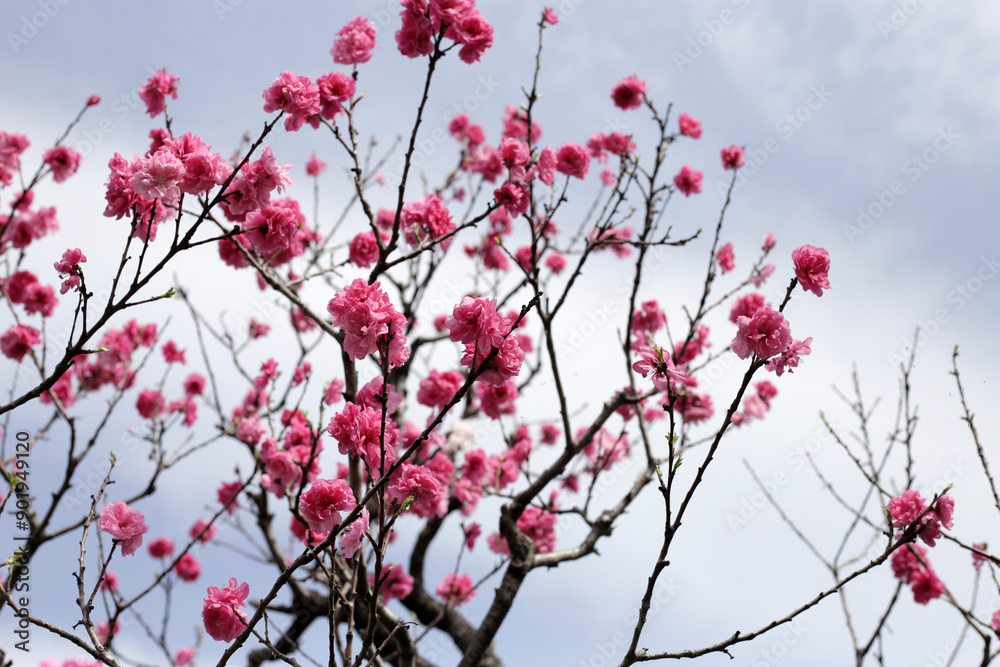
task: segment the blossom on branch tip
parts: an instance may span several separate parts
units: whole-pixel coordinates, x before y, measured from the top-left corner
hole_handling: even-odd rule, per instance
[[[766,306],[757,309],[752,316],[741,316],[737,318],[738,332],[731,344],[732,350],[741,359],[745,359],[755,354],[761,359],[768,359],[786,350],[791,342],[790,328],[781,313]]]
[[[794,250],[792,254],[796,278],[804,290],[813,292],[817,296],[822,296],[822,289],[830,289],[830,284],[828,276],[830,265],[829,253],[824,248],[818,248],[808,245],[804,245]]]
[[[376,40],[376,34],[377,30],[375,24],[363,16],[358,15],[353,18],[337,32],[333,47],[330,52],[337,64],[353,65],[367,62],[371,58],[372,52],[377,47]]]
[[[701,193],[701,186],[703,178],[702,172],[685,165],[681,169],[675,176],[673,180],[676,187],[686,196]]]
[[[622,79],[613,89],[611,95],[615,105],[623,110],[628,110],[640,107],[646,90],[645,80],[640,80],[635,75],[631,75]]]
[[[177,99],[178,95],[176,84],[180,77],[169,74],[165,69],[160,69],[151,77],[147,81],[138,91],[139,97],[145,102],[148,114],[153,118],[165,110],[165,104],[167,96]]]
[[[144,535],[148,530],[143,514],[120,501],[113,501],[100,509],[98,523],[99,528],[120,542],[122,556],[132,555],[142,544]]]
[[[218,641],[231,642],[242,633],[247,623],[247,616],[241,608],[245,606],[245,601],[249,594],[249,587],[247,583],[238,584],[236,578],[230,578],[228,586],[222,589],[211,587],[207,588],[208,597],[204,598],[202,616],[205,629],[212,638]]]

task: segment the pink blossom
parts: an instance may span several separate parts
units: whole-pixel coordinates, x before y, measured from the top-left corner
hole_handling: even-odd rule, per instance
[[[631,226],[622,226],[604,230],[597,228],[592,229],[588,236],[588,241],[593,244],[594,250],[610,249],[620,258],[628,257],[631,251],[630,247],[625,243],[630,240],[633,231]]]
[[[318,177],[325,171],[327,164],[326,162],[321,160],[313,153],[307,162],[305,170],[308,176]]]
[[[382,579],[380,590],[384,600],[387,602],[392,599],[403,599],[409,596],[412,591],[414,581],[412,576],[406,573],[401,565],[387,562],[384,565],[382,572]],[[374,588],[374,575],[370,573],[369,578]]]
[[[410,355],[404,331],[405,320],[394,308],[378,282],[369,285],[362,279],[358,278],[334,296],[326,308],[333,318],[333,325],[343,328],[346,334],[343,350],[354,359],[361,359],[373,353],[388,342],[389,361],[392,366],[401,366]]]
[[[421,380],[417,397],[417,402],[424,406],[440,408],[453,398],[464,383],[465,378],[459,372],[451,370],[442,372],[432,368],[427,378]]]
[[[485,367],[477,378],[481,383],[493,386],[500,386],[519,374],[525,354],[519,343],[518,337],[514,335],[509,335],[500,342],[497,353],[487,362],[487,357],[491,354],[492,348],[474,344],[467,344],[461,361],[462,365],[472,370],[479,370]]]
[[[721,149],[721,158],[724,169],[737,169],[741,168],[745,165],[744,154],[744,149],[740,146],[733,145],[728,148]]]
[[[116,573],[111,571],[105,571],[104,576],[100,581],[101,589],[106,591],[117,592],[118,590],[118,577]]]
[[[750,281],[756,288],[760,288],[765,282],[775,271],[775,264],[768,263],[756,270],[754,274],[750,279]]]
[[[174,548],[173,542],[167,537],[162,537],[150,543],[148,547],[151,556],[158,559],[167,558],[173,554]]]
[[[930,600],[938,598],[945,592],[946,588],[945,584],[939,579],[933,569],[928,567],[915,572],[912,576],[910,581],[915,603],[926,605]]]
[[[474,597],[475,593],[472,580],[468,575],[451,572],[444,575],[441,581],[435,588],[435,594],[444,599],[448,606],[458,606],[470,600]]]
[[[333,47],[330,52],[336,63],[346,65],[353,65],[367,62],[371,57],[373,49],[378,48],[376,42],[376,25],[364,17],[359,15],[353,18],[337,32]]]
[[[765,252],[769,252],[776,244],[776,238],[773,233],[769,232],[765,237],[763,243],[762,248]]]
[[[546,146],[540,154],[536,164],[538,177],[541,182],[550,187],[554,181],[554,177],[557,163],[556,154],[550,147]]]
[[[703,173],[686,165],[685,164],[674,178],[674,185],[686,196],[701,193],[701,185],[703,178]]]
[[[81,271],[79,264],[88,261],[79,248],[68,249],[64,252],[61,260],[54,263],[54,267],[59,274],[60,279],[64,280],[60,290],[60,294],[64,294],[71,289],[78,290],[81,284],[81,279],[77,272]]]
[[[183,667],[192,664],[195,653],[194,648],[182,647],[175,654],[174,660],[179,667]]]
[[[802,341],[798,340],[793,340],[786,349],[779,354],[771,358],[765,365],[765,370],[774,372],[780,377],[786,369],[790,374],[798,365],[801,357],[811,353],[811,346],[812,338],[810,337]]]
[[[184,382],[184,388],[186,396],[194,396],[202,394],[206,385],[206,381],[204,377],[197,373],[191,373]]]
[[[526,213],[530,204],[530,193],[527,186],[507,180],[500,188],[494,190],[494,194],[497,204],[505,208],[510,215],[521,215]]]
[[[545,266],[551,270],[555,274],[560,274],[567,264],[565,257],[559,251],[549,251],[546,255]]]
[[[585,177],[589,170],[590,156],[585,148],[575,143],[569,142],[562,145],[556,153],[556,161],[555,168],[558,172],[581,179]]]
[[[13,175],[19,171],[21,165],[19,157],[26,149],[31,144],[23,134],[0,132],[0,184],[6,186],[10,185]]]
[[[696,394],[692,392],[687,392],[680,395],[674,404],[674,408],[688,424],[696,424],[711,418],[714,412],[711,396],[707,394]]]
[[[169,151],[161,151],[151,155],[138,158],[135,163],[134,172],[130,182],[131,188],[135,193],[148,199],[162,198],[168,205],[175,205],[181,196],[180,185],[185,175],[184,163]]]
[[[749,293],[736,299],[730,313],[729,318],[731,322],[736,323],[739,317],[750,317],[756,312],[758,308],[765,306],[765,298],[763,294],[757,293]]]
[[[724,274],[734,269],[735,265],[734,255],[732,245],[731,243],[725,243],[716,253],[716,260],[718,261],[721,272]]]
[[[218,531],[214,524],[210,524],[207,519],[199,518],[189,531],[189,535],[193,540],[197,540],[201,543],[206,543],[211,541],[216,535]]]
[[[98,524],[101,530],[108,533],[120,543],[122,556],[132,555],[142,543],[144,535],[148,530],[143,514],[120,501],[113,501],[100,509]]]
[[[283,192],[285,187],[292,184],[293,180],[288,174],[288,169],[293,165],[282,165],[276,159],[270,146],[264,146],[259,160],[244,164],[238,176],[234,178],[225,196],[226,200],[222,208],[228,219],[234,222],[243,222],[249,212],[268,206],[272,191]]]
[[[400,217],[400,226],[405,236],[406,242],[413,247],[419,247],[444,237],[456,229],[449,212],[439,197],[432,193],[422,201],[414,201],[403,206]],[[440,243],[442,250],[447,250],[451,242],[451,237],[443,239]]]
[[[462,45],[458,57],[464,62],[469,64],[479,61],[482,55],[493,45],[493,27],[473,6],[446,29],[445,36]]]
[[[471,344],[482,348],[491,349],[499,345],[510,329],[511,322],[496,311],[496,300],[466,296],[455,307],[445,323],[449,331],[450,340],[467,345]]]
[[[678,119],[680,134],[696,139],[700,138],[702,132],[701,121],[686,113],[681,113]]]
[[[644,377],[651,374],[652,383],[659,391],[669,391],[675,383],[682,383],[686,377],[683,369],[675,366],[669,354],[664,355],[663,348],[644,346],[637,349],[640,359],[633,363],[633,369]]]
[[[163,412],[166,405],[166,399],[162,393],[155,389],[145,389],[139,395],[136,406],[138,411],[141,416],[147,419],[155,419]]]
[[[443,485],[428,467],[404,463],[393,474],[387,490],[389,496],[400,505],[410,498],[409,509],[422,518],[428,518],[432,516],[443,517],[447,511],[448,497],[448,490],[447,485]]]
[[[324,403],[327,405],[331,405],[342,400],[342,394],[345,384],[343,380],[339,378],[334,378],[329,384],[326,389],[324,396]]]
[[[262,94],[265,103],[263,109],[267,113],[281,111],[286,114],[284,125],[286,131],[296,131],[300,129],[307,118],[320,112],[320,90],[317,84],[313,83],[309,77],[295,75],[288,70],[280,74]]]
[[[629,444],[627,434],[622,434],[616,437],[605,428],[603,427],[583,449],[584,454],[594,463],[593,469],[600,470],[609,470],[613,464],[627,457],[629,450]],[[583,434],[582,430],[577,433],[578,440]]]
[[[76,151],[63,145],[58,145],[45,151],[43,155],[43,160],[50,169],[52,173],[54,181],[58,183],[65,181],[77,171],[82,156]]]
[[[987,556],[973,550],[972,555],[973,565],[976,570],[980,569],[984,562],[990,560]],[[973,548],[981,552],[986,552],[987,546],[985,542],[981,543],[973,543]]]
[[[34,283],[25,287],[25,296],[22,302],[26,313],[31,314],[39,313],[44,317],[50,317],[53,313],[58,301],[55,295],[54,288],[50,286],[38,283]]]
[[[100,103],[101,99],[99,95],[93,94],[87,98],[86,106],[95,106]]]
[[[558,23],[558,16],[555,11],[552,7],[545,7],[543,11],[543,21],[551,25],[554,25]]]
[[[362,507],[360,516],[354,521],[342,532],[338,552],[343,554],[345,558],[351,559],[357,551],[363,547],[365,535],[369,529],[369,512],[367,507]]]
[[[244,485],[238,480],[227,483],[223,481],[217,489],[217,498],[220,504],[225,507],[227,514],[231,515],[240,507],[238,499],[238,494]]]
[[[42,394],[39,398],[43,404],[51,404],[57,399],[64,409],[70,407],[76,402],[76,395],[73,390],[71,383],[71,375],[67,374],[62,376],[50,389]]]
[[[615,105],[623,110],[628,110],[640,107],[646,90],[645,80],[640,80],[635,75],[631,75],[621,80],[613,89],[611,95]]]
[[[32,347],[39,344],[41,341],[39,331],[27,325],[12,325],[0,338],[0,351],[7,357],[20,363],[25,355],[29,353]]]
[[[512,379],[508,379],[505,383],[498,385],[491,385],[477,382],[475,388],[476,396],[480,400],[482,411],[492,419],[499,419],[502,414],[513,414],[515,410],[515,402],[519,395],[516,382]]]
[[[230,642],[237,638],[244,630],[247,623],[247,616],[241,608],[245,606],[245,601],[249,594],[249,587],[247,583],[237,584],[236,578],[231,578],[227,587],[221,589],[214,587],[207,587],[208,597],[204,598],[204,604],[202,616],[205,629],[212,638],[218,641]]]
[[[174,340],[170,340],[161,347],[164,358],[167,363],[178,363],[185,364],[186,362],[185,355],[187,351],[178,349]]]
[[[401,54],[410,58],[414,58],[423,55],[429,55],[434,49],[432,39],[434,35],[434,29],[430,20],[427,16],[428,6],[428,0],[401,0],[402,9],[400,13],[402,21],[402,28],[396,32],[394,36]]]
[[[266,324],[258,322],[255,318],[251,318],[248,327],[248,334],[251,339],[257,339],[266,336],[269,332],[271,327]]]
[[[164,69],[160,69],[151,77],[147,81],[138,91],[140,98],[145,102],[148,114],[153,117],[164,111],[166,99],[169,96],[176,100],[178,96],[176,84],[180,77],[170,74]]]
[[[822,289],[830,289],[828,274],[830,266],[830,260],[828,252],[824,249],[805,245],[794,250],[792,254],[796,278],[804,290],[811,291],[817,296],[822,296]]]
[[[760,308],[750,317],[742,316],[737,319],[738,332],[731,344],[732,349],[740,359],[745,359],[755,354],[761,359],[768,359],[786,350],[791,342],[790,328],[781,313],[765,306]]]
[[[300,497],[300,512],[309,524],[311,530],[318,532],[331,532],[341,521],[341,512],[354,510],[356,503],[353,493],[349,485],[344,480],[338,479],[333,480],[319,479]]]

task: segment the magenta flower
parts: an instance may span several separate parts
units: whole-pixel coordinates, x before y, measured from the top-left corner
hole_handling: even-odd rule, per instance
[[[545,7],[543,13],[543,21],[551,25],[554,25],[558,23],[558,15],[552,7]]]
[[[133,192],[150,200],[160,198],[171,204],[175,204],[180,198],[180,185],[185,175],[184,163],[171,152],[163,150],[148,156],[141,157],[136,160],[133,174],[130,183]]]
[[[690,167],[685,164],[674,178],[674,185],[686,196],[701,193],[701,186],[703,178],[703,173]]]
[[[300,129],[308,117],[320,113],[320,90],[317,84],[313,83],[309,77],[295,75],[291,72],[285,71],[280,74],[262,94],[265,103],[263,109],[267,113],[282,111],[286,113],[284,125],[286,131],[296,131]]]
[[[730,243],[725,243],[716,253],[716,259],[723,274],[733,270],[735,266],[735,262],[732,244]]]
[[[315,177],[317,177],[325,171],[327,164],[325,161],[321,160],[314,154],[312,154],[306,165],[306,174]]]
[[[589,170],[590,156],[585,148],[575,143],[569,142],[562,145],[556,153],[556,157],[555,168],[558,172],[581,179],[585,177]]]
[[[152,118],[165,110],[165,103],[168,96],[177,99],[178,95],[176,84],[180,77],[170,74],[164,69],[159,69],[139,90],[139,96],[145,103],[147,107],[147,112]]]
[[[365,535],[369,529],[369,512],[367,507],[362,507],[360,516],[347,527],[342,533],[340,543],[338,547],[338,552],[342,553],[344,557],[350,559],[363,547]]]
[[[364,17],[359,15],[352,19],[336,33],[337,37],[330,52],[337,64],[352,65],[367,62],[371,57],[373,49],[377,48],[376,39],[376,25]]]
[[[405,323],[403,316],[396,311],[378,282],[369,285],[362,279],[358,278],[334,296],[326,307],[333,319],[333,325],[343,328],[345,332],[344,351],[354,359],[362,359],[376,351],[388,341],[388,354],[390,366],[400,366],[410,357],[404,329]]]
[[[782,314],[768,307],[759,307],[752,317],[741,316],[737,320],[738,332],[731,344],[732,349],[740,359],[745,359],[752,355],[756,355],[762,359],[767,359],[786,350],[791,342],[790,329]]]
[[[310,529],[316,532],[328,533],[341,522],[341,512],[353,510],[356,504],[353,493],[347,482],[341,479],[330,480],[318,479],[300,498],[300,510],[303,517],[308,521]]]
[[[159,559],[168,557],[172,555],[174,550],[174,543],[167,537],[162,537],[150,543],[148,549],[151,556]]]
[[[744,153],[744,149],[739,146],[733,145],[728,148],[721,149],[721,158],[724,169],[737,169],[742,168],[745,164]]]
[[[205,629],[212,638],[218,641],[231,642],[243,632],[247,622],[247,616],[240,608],[245,607],[245,601],[249,593],[249,587],[247,583],[237,584],[236,578],[231,578],[228,586],[222,589],[214,587],[207,587],[208,597],[204,598],[204,604],[202,616]]]
[[[633,363],[633,370],[646,377],[650,374],[654,387],[662,391],[668,391],[677,383],[683,383],[687,376],[683,369],[675,366],[669,354],[665,354],[662,348],[655,346],[642,346],[637,351],[641,359]]]
[[[59,292],[64,294],[71,289],[78,290],[81,284],[81,279],[78,273],[80,270],[79,264],[88,261],[79,248],[68,249],[64,252],[61,260],[54,263],[54,267],[64,281]]]
[[[120,501],[115,501],[99,509],[99,515],[98,526],[120,543],[122,556],[132,555],[142,544],[143,536],[148,530],[143,514]]]
[[[699,139],[702,133],[701,121],[686,113],[680,113],[678,120],[680,132],[683,136],[688,136],[694,139]]]
[[[475,592],[471,578],[467,575],[454,573],[446,573],[435,589],[435,594],[445,599],[447,605],[454,606],[458,606],[474,598]]]
[[[414,247],[418,247],[441,238],[454,231],[456,227],[449,212],[439,197],[432,193],[423,200],[410,202],[403,206],[400,217],[400,227],[403,232],[407,243]],[[441,250],[447,250],[452,239],[448,237],[443,239],[440,244]]]
[[[622,79],[613,89],[611,95],[615,105],[623,110],[628,110],[638,108],[642,103],[643,96],[646,91],[646,87],[645,80],[640,80],[635,75],[631,75]]]
[[[794,250],[792,254],[796,278],[804,290],[811,291],[817,296],[822,296],[822,289],[830,289],[828,274],[830,266],[830,260],[828,252],[824,249],[805,245]]]
[[[422,518],[429,518],[433,516],[443,517],[447,511],[448,499],[448,488],[439,481],[434,472],[424,466],[403,463],[392,475],[391,482],[387,490],[390,497],[399,504],[403,504],[406,499],[411,498],[409,509]]]
[[[47,150],[43,155],[43,160],[52,172],[54,181],[58,183],[65,181],[77,171],[81,160],[81,155],[76,151],[65,146],[59,145]]]
[[[25,355],[29,353],[31,348],[41,342],[39,331],[27,325],[12,325],[0,338],[0,351],[7,357],[20,363]]]
[[[765,366],[765,370],[773,372],[780,377],[786,370],[790,373],[798,366],[801,357],[811,353],[811,348],[812,336],[804,340],[793,340],[785,350],[769,359]]]
[[[384,565],[382,572],[383,579],[381,585],[380,591],[385,601],[387,602],[392,599],[403,599],[411,594],[413,586],[413,577],[406,573],[401,565],[387,562]],[[374,575],[369,573],[369,579],[374,588]]]

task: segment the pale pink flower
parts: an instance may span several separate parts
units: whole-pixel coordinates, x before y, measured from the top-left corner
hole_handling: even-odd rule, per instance
[[[617,182],[617,178],[614,173],[611,169],[605,169],[600,173],[600,178],[602,182],[605,186],[614,186]]]
[[[179,667],[183,667],[192,664],[195,653],[194,649],[189,647],[181,647],[176,653],[174,659]]]
[[[0,132],[0,184],[7,187],[11,182],[13,175],[19,171],[21,165],[20,156],[31,143],[23,134]]]
[[[811,353],[811,346],[812,338],[810,337],[804,340],[793,340],[785,350],[771,358],[765,365],[765,370],[774,372],[780,377],[786,369],[790,374],[798,366],[801,357]]]
[[[624,110],[628,110],[638,108],[642,103],[643,96],[646,91],[645,80],[640,80],[635,75],[631,75],[621,80],[613,89],[611,95],[615,105]]]
[[[774,264],[768,263],[758,269],[750,279],[750,281],[756,288],[760,288],[770,276],[774,274],[776,268]]]
[[[236,578],[231,578],[227,587],[221,589],[214,587],[207,587],[208,597],[204,598],[204,604],[202,616],[205,629],[212,638],[219,641],[231,642],[243,632],[247,622],[247,616],[241,608],[245,606],[245,601],[249,594],[249,587],[247,583],[237,584]]]
[[[365,533],[369,530],[369,512],[367,507],[362,507],[360,516],[354,521],[342,532],[340,543],[337,550],[344,555],[344,557],[350,559],[364,546]]]
[[[696,139],[700,138],[702,132],[701,121],[686,113],[681,113],[679,116],[678,121],[681,134]]]
[[[765,237],[762,247],[763,251],[770,251],[776,244],[776,238],[773,233],[769,232]]]
[[[703,178],[703,173],[690,167],[685,164],[674,178],[674,185],[686,196],[701,193],[701,186]]]
[[[306,165],[306,174],[315,177],[317,177],[325,171],[327,164],[325,161],[321,160],[314,154],[312,154]]]
[[[49,149],[43,154],[43,160],[50,169],[52,173],[54,181],[58,183],[65,181],[77,171],[82,156],[76,151],[65,146],[60,145]]]
[[[100,509],[98,524],[101,530],[108,533],[120,543],[122,556],[132,555],[142,543],[144,535],[148,530],[143,514],[120,501],[114,501]]]
[[[737,169],[741,168],[745,165],[744,150],[741,146],[732,145],[728,148],[721,149],[721,159],[724,169]]]
[[[147,81],[138,91],[140,98],[145,102],[148,114],[153,117],[164,111],[166,99],[169,96],[177,100],[178,94],[176,83],[181,77],[169,74],[165,69],[160,69],[151,77]]]
[[[451,572],[444,575],[441,581],[435,588],[435,594],[444,599],[449,606],[458,606],[470,600],[474,597],[475,593],[472,580],[468,575]]]
[[[696,394],[690,391],[680,395],[674,405],[674,409],[680,414],[686,423],[691,424],[699,423],[712,417],[714,410],[710,394]]]
[[[792,254],[796,278],[804,290],[813,292],[817,296],[822,296],[822,289],[830,289],[828,274],[830,267],[830,260],[828,252],[824,249],[805,245],[794,250]]]
[[[336,33],[337,37],[330,52],[337,64],[352,65],[367,62],[371,57],[373,49],[378,48],[376,42],[376,34],[377,30],[375,24],[363,16],[358,15],[352,19]]]
[[[545,7],[543,13],[543,21],[551,25],[554,25],[558,23],[558,15],[552,7]]]
[[[61,260],[54,263],[54,267],[59,274],[60,279],[64,280],[60,290],[60,294],[64,294],[71,289],[78,290],[81,284],[81,280],[78,274],[80,270],[79,264],[88,261],[79,248],[68,249],[64,252]]]
[[[742,316],[737,319],[738,332],[731,344],[732,349],[740,359],[745,359],[755,354],[761,359],[767,359],[786,350],[791,342],[790,328],[781,313],[765,306],[760,308],[750,317]]]
[[[180,185],[185,175],[184,163],[169,151],[161,151],[150,155],[141,157],[136,160],[134,170],[130,183],[133,192],[150,200],[160,198],[170,205],[176,204],[180,197]]]

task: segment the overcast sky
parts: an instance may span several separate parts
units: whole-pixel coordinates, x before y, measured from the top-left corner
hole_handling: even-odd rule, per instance
[[[610,101],[611,86],[630,73],[645,79],[650,99],[701,119],[703,136],[672,147],[671,169],[687,163],[706,172],[702,195],[674,199],[667,216],[679,231],[713,227],[721,204],[719,148],[745,144],[748,161],[722,235],[734,244],[739,274],[768,232],[775,232],[777,275],[765,291],[776,303],[791,274],[790,250],[807,243],[830,251],[832,289],[819,299],[798,290],[787,313],[795,338],[813,337],[813,353],[794,374],[777,379],[779,394],[769,418],[729,437],[672,552],[660,607],[642,638],[651,650],[692,648],[761,626],[829,586],[829,575],[767,506],[746,511],[747,526],[734,531],[733,520],[757,490],[741,458],[780,487],[778,497],[828,554],[849,520],[809,471],[796,467],[794,452],[822,432],[819,411],[849,429],[851,418],[830,387],[850,388],[852,362],[857,364],[868,401],[881,396],[872,438],[881,444],[895,417],[896,368],[917,328],[923,326],[914,385],[921,412],[916,448],[918,482],[927,489],[956,470],[956,533],[965,541],[1000,543],[1000,517],[991,512],[969,435],[962,425],[950,367],[951,351],[958,344],[963,378],[988,453],[996,454],[999,361],[995,352],[1000,296],[996,186],[1000,140],[1000,5],[983,0],[958,3],[870,0],[798,3],[749,0],[662,3],[562,0],[559,25],[546,32],[537,116],[547,143],[585,142],[592,133],[615,129],[634,134],[645,151],[652,127],[644,110],[621,112]],[[244,132],[258,132],[265,120],[260,94],[282,70],[315,77],[336,69],[329,52],[335,31],[357,13],[377,22],[379,50],[360,70],[359,132],[386,147],[411,126],[426,63],[401,58],[391,37],[399,23],[394,1],[252,3],[228,0],[155,3],[9,0],[0,5],[0,131],[25,133],[33,144],[23,160],[32,167],[92,93],[103,97],[65,142],[86,154],[80,172],[64,185],[42,184],[35,202],[58,206],[62,232],[29,261],[41,273],[65,247],[81,246],[94,273],[115,260],[126,224],[102,217],[108,158],[145,152],[149,130],[160,125],[144,113],[134,91],[159,67],[179,76],[180,98],[169,105],[176,132],[193,131],[228,158]],[[497,641],[506,664],[601,664],[601,650],[632,627],[624,621],[639,599],[662,535],[662,509],[652,488],[594,559],[533,574]],[[430,136],[461,108],[497,143],[503,107],[523,102],[522,87],[530,84],[541,3],[512,0],[478,3],[495,28],[495,46],[473,67],[448,56],[436,75],[422,136]],[[919,608],[906,590],[886,639],[887,665],[924,665],[956,638],[960,619],[941,599]],[[320,205],[329,220],[350,194],[333,138],[306,129],[294,135],[276,131],[271,142],[280,162],[294,164],[292,193],[311,212],[311,186],[302,169],[312,151],[330,163]],[[831,598],[802,618],[794,640],[779,648],[785,665],[847,665],[852,651],[839,603]],[[181,263],[177,276],[205,311],[251,312],[261,298],[246,275],[235,281],[212,254]],[[658,298],[679,323],[704,273],[709,238],[670,252],[647,284],[644,298]],[[593,408],[623,381],[618,357],[602,365],[601,350],[614,345],[615,332],[608,326],[574,362],[575,401]],[[188,471],[206,489],[186,494],[184,480],[165,483],[177,493],[170,507],[146,505],[147,515],[180,527],[153,530],[179,539],[211,499],[216,473]],[[847,588],[862,634],[893,589],[891,574],[879,571]],[[931,552],[937,571],[960,600],[967,602],[972,586],[968,555],[946,545]],[[567,324],[566,337],[611,290],[604,276],[628,269],[611,258],[602,258]],[[181,646],[207,587],[240,574],[217,564],[207,570],[175,630]],[[703,664],[774,664],[761,656],[783,637],[777,633]],[[823,445],[816,459],[860,498],[859,484],[835,445]],[[428,149],[425,170],[432,185],[456,159],[450,140]],[[142,319],[185,321],[185,309],[176,303],[135,314]],[[482,548],[462,562],[476,577],[489,571],[493,557]],[[716,406],[729,404],[724,389],[743,372],[737,363],[724,371]],[[723,318],[713,324],[716,347],[727,344],[733,328]],[[474,619],[489,605],[491,581],[468,608]],[[588,204],[599,172],[595,164],[577,199]],[[209,639],[198,664],[213,664],[222,647]],[[1000,598],[984,589],[979,605],[991,615]],[[435,576],[448,570],[454,551],[442,547]],[[46,657],[44,636],[36,631],[35,661]],[[352,234],[364,225],[357,213],[345,225]],[[394,193],[374,191],[377,206],[394,199]],[[51,577],[70,591],[65,567]],[[219,459],[231,471],[232,448]],[[73,656],[58,644],[51,655]]]

